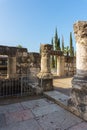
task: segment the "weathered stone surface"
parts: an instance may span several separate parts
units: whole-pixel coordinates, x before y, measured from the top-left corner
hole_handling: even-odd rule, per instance
[[[59,104],[62,105],[63,103],[63,106],[67,107],[67,100],[70,98],[68,96],[63,94],[60,92],[53,90],[55,91],[44,92],[44,95],[49,98],[53,100]]]
[[[86,64],[87,60],[87,21],[78,21],[78,22],[74,24],[74,32],[76,40],[76,50],[77,48],[76,55],[76,61],[77,65],[76,63],[77,70],[77,74],[80,75],[84,75],[82,76],[87,75],[87,62]]]
[[[41,62],[41,57],[39,53],[31,52],[29,54],[30,64],[30,68],[40,68]]]
[[[80,123],[68,129],[71,130],[87,130],[87,123],[85,122],[81,122],[83,123]]]
[[[17,104],[12,104],[4,106],[0,106],[0,113],[13,112],[19,111],[23,110],[23,106],[22,108],[20,103],[15,103]]]
[[[77,118],[79,117],[76,117],[70,113],[66,111],[63,109],[62,110],[59,106],[58,111],[50,113],[46,115],[38,117],[38,120],[37,120],[42,128],[45,130],[68,130],[68,128],[69,128],[82,122],[81,121],[81,120]]]
[[[73,130],[73,129],[76,130],[86,130],[87,128],[87,124],[79,118],[67,111],[62,108],[51,101],[45,98],[42,99],[32,100],[24,102],[22,102],[14,104],[7,105],[3,106],[4,112],[5,112],[3,115],[3,111],[1,112],[0,117],[0,123],[3,123],[1,124],[0,125],[0,130],[66,130],[64,129],[70,130],[68,129]],[[6,114],[8,114],[7,116],[3,116]],[[22,108],[18,109],[20,105],[20,107]],[[56,95],[57,97],[57,92]],[[33,112],[33,117],[32,115]],[[9,109],[7,109],[8,107]],[[10,111],[8,110],[10,109]],[[12,110],[13,108],[13,112]],[[32,113],[31,111],[32,109]],[[52,95],[52,92],[51,93]]]
[[[39,83],[41,87],[42,89],[43,87],[43,91],[46,91],[53,90],[53,79],[50,79],[45,77],[45,80],[44,78],[40,79],[39,78]]]
[[[16,71],[17,75],[22,75],[30,73],[29,72],[29,59],[28,61],[29,57],[28,52],[23,52],[20,50],[21,51],[17,51],[16,56]]]
[[[51,75],[51,70],[50,70],[50,51],[52,50],[52,45],[49,44],[41,44],[41,73],[38,75],[39,77],[45,77],[46,76],[46,79],[49,73],[49,76]],[[41,75],[41,76],[40,76]],[[47,75],[47,76],[46,76]],[[48,77],[49,78],[49,77]]]
[[[79,45],[81,43],[82,44],[86,44],[87,42],[87,21],[79,21],[75,23],[74,26],[74,32],[76,40],[76,41]]]
[[[52,104],[52,102],[48,100],[46,98],[42,99],[34,100],[23,102],[20,104],[22,105],[24,109],[32,109],[45,106],[51,104]]]
[[[60,76],[64,76],[64,56],[57,56],[57,75]]]
[[[18,122],[23,121],[25,121],[33,118],[34,116],[30,110],[23,110],[15,112],[5,113],[6,123],[8,125]]]
[[[75,75],[72,81],[72,85],[71,98],[69,101],[71,101],[67,103],[69,103],[69,107],[70,105],[72,110],[72,107],[76,109],[77,112],[80,117],[87,121],[87,21],[78,21],[78,22],[74,24],[74,32],[76,40],[76,45],[77,49],[76,56],[76,69],[77,67],[76,73],[76,77]]]
[[[0,128],[6,126],[6,123],[4,114],[0,114]]]
[[[67,76],[74,76],[72,75],[76,74],[76,57],[64,56],[64,75]]]
[[[21,52],[27,52],[27,49],[25,48],[12,47],[6,46],[1,46],[0,44],[0,55],[4,55],[13,56],[17,55],[15,54],[20,51]]]
[[[49,90],[51,90],[53,87],[53,75],[51,74],[50,63],[50,53],[52,49],[52,45],[48,44],[41,44],[41,70],[39,74],[37,75],[39,79],[39,83],[41,87],[42,87],[44,91]]]
[[[32,111],[36,117],[40,116],[44,116],[45,115],[53,112],[58,111],[58,106],[55,104],[52,104],[48,105],[40,107],[33,109],[32,110]]]
[[[31,120],[23,121],[18,123],[14,123],[10,125],[0,128],[0,130],[43,130],[40,126],[35,119],[29,119]]]

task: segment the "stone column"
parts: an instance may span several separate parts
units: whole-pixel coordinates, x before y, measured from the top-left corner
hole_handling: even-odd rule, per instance
[[[39,74],[38,73],[39,82],[40,80],[40,85],[43,89],[44,91],[51,90],[53,87],[53,77],[51,73],[50,64],[50,52],[52,49],[52,45],[48,44],[41,44],[41,70]]]
[[[58,56],[57,59],[57,75],[60,76],[64,76],[64,56]]]
[[[16,57],[10,57],[9,55],[8,59],[7,72],[7,78],[12,78],[16,76]]]
[[[69,102],[68,102],[72,109],[73,107],[76,111],[76,114],[80,116],[82,118],[87,121],[87,21],[78,21],[78,22],[74,24],[74,31],[76,42],[76,74],[73,79],[72,82],[72,86],[71,99],[71,103],[69,99]]]

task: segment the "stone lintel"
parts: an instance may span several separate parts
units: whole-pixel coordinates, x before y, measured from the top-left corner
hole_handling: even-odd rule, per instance
[[[52,55],[63,56],[63,52],[59,50],[56,51],[52,50],[51,49],[50,55]]]

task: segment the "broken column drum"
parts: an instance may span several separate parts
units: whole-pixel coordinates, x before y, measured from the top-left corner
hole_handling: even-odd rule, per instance
[[[71,100],[71,103],[72,105],[76,110],[79,116],[87,121],[87,21],[78,21],[78,22],[74,24],[74,31],[76,42],[76,74],[73,79],[72,82]]]
[[[40,84],[44,91],[51,90],[53,87],[53,77],[51,73],[50,64],[50,52],[52,48],[52,45],[48,44],[41,44],[41,70],[39,74],[38,75],[38,79],[39,77]]]

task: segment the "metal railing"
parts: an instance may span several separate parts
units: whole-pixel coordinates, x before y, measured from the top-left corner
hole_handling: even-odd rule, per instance
[[[34,95],[35,94],[35,90],[33,86],[34,82],[36,84],[38,84],[38,80],[37,76],[32,73],[29,75],[25,74],[27,75],[21,75],[20,77],[18,76],[15,78],[6,79],[0,78],[0,97],[17,96],[30,95]]]
[[[20,94],[21,90],[20,92],[21,88],[21,85],[19,79],[11,78],[13,79],[0,79],[0,97],[12,96]]]

